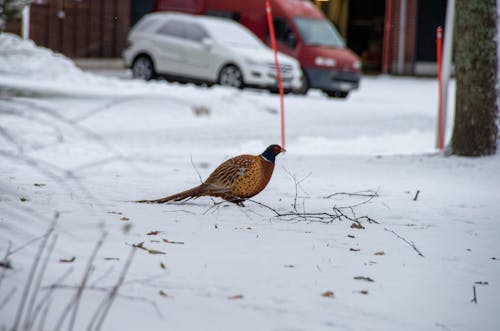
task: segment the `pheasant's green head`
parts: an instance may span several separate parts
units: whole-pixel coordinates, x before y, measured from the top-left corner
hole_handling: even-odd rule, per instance
[[[272,145],[268,146],[264,152],[260,155],[267,161],[273,163],[275,162],[275,159],[278,154],[282,152],[286,152],[287,151],[280,146],[275,144]]]

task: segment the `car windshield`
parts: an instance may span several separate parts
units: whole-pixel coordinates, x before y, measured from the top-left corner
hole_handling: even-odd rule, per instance
[[[260,48],[264,47],[263,43],[256,37],[251,33],[244,28],[239,26],[235,24],[228,24],[225,22],[212,22],[206,25],[207,29],[212,38],[220,42],[221,44],[231,46],[249,48]]]
[[[296,17],[294,21],[305,44],[308,45],[314,45],[330,47],[338,47],[342,48],[345,47],[345,43],[340,35],[333,25],[328,21],[324,19],[312,19],[308,18]]]

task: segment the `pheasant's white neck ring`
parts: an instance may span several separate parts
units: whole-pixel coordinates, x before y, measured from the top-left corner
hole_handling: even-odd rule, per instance
[[[272,161],[268,159],[263,155],[261,154],[260,156],[266,161],[270,163],[274,163]]]

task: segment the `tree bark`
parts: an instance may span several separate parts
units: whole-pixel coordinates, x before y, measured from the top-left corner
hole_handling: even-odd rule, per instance
[[[456,50],[455,57],[456,91],[455,121],[451,145],[452,153],[465,156],[479,156],[495,154],[498,140],[498,129],[497,120],[498,112],[496,84],[497,80],[497,53],[496,0],[456,0],[456,21],[455,40]]]

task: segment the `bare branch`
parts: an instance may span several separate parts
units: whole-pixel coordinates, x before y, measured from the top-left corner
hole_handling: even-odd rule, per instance
[[[58,218],[58,214],[56,213],[54,221],[44,236],[43,240],[40,244],[38,251],[35,257],[25,285],[24,289],[16,314],[12,328],[13,330],[17,330],[21,322],[21,319],[23,315],[25,306],[30,292],[31,286],[37,270],[40,259],[40,257],[45,249],[46,244],[49,237],[54,230],[55,222]]]
[[[95,330],[98,331],[100,330],[105,319],[118,293],[119,289],[123,283],[125,279],[126,275],[131,264],[135,254],[137,250],[134,248],[132,248],[120,275],[117,282],[114,286],[109,293],[108,297],[105,299],[107,303],[102,312],[99,319],[97,320]]]
[[[48,265],[48,263],[54,249],[57,239],[57,235],[54,235],[51,243],[48,248],[43,264],[42,264],[40,272],[38,273],[34,288],[30,300],[26,314],[24,324],[24,329],[29,330],[32,328],[34,320],[33,313],[33,309],[36,302],[43,278]],[[52,224],[53,230],[55,227],[57,218],[55,218],[54,222]],[[56,213],[56,217],[59,215],[60,214]]]
[[[409,241],[405,238],[396,233],[395,231],[384,228],[385,231],[393,233],[394,235],[406,243],[411,247],[417,252],[419,256],[424,257],[424,256],[416,246],[413,241]]]

